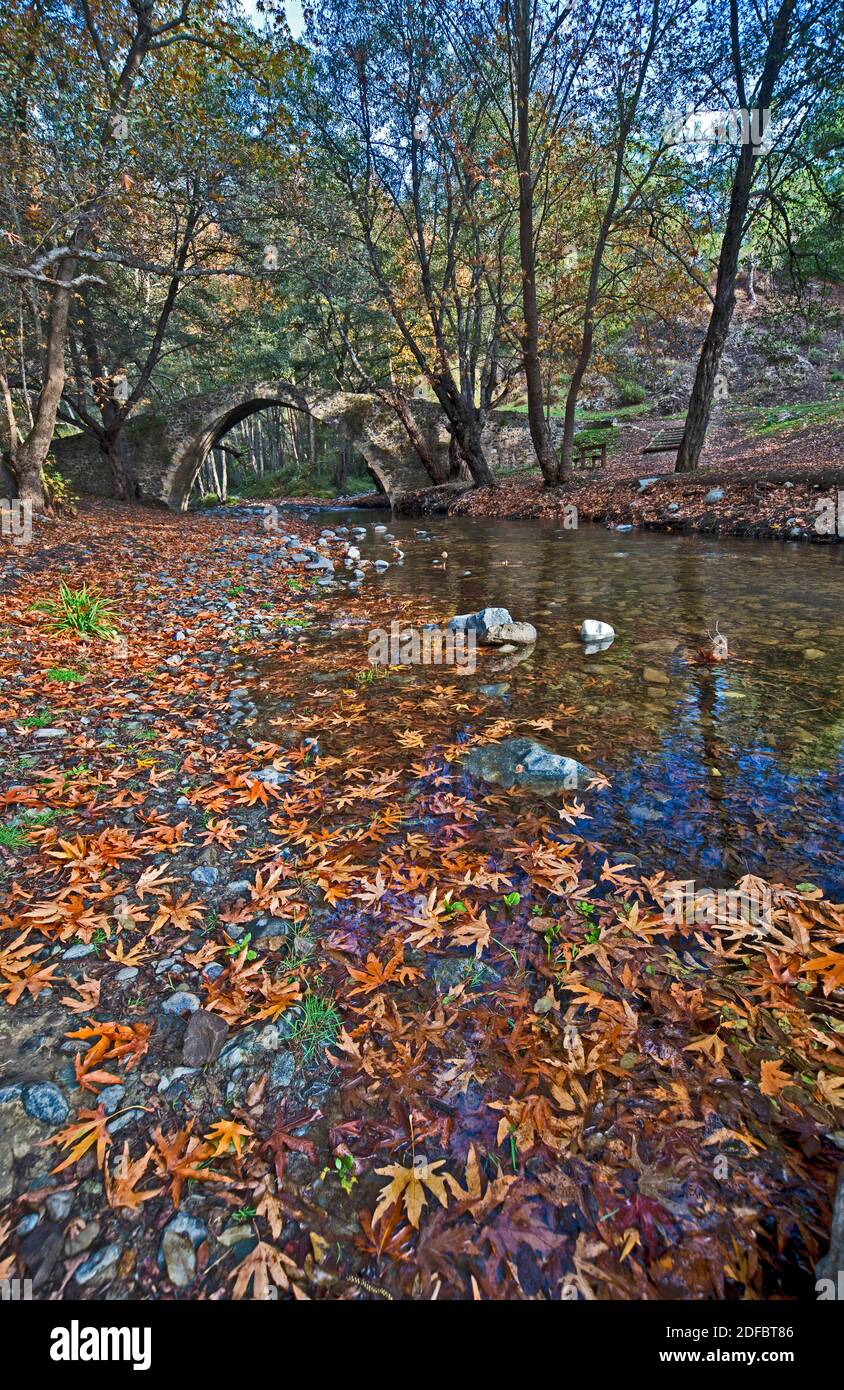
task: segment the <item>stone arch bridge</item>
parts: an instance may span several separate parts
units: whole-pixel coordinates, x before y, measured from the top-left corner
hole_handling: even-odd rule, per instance
[[[126,426],[130,460],[142,500],[160,503],[175,511],[186,509],[193,484],[207,454],[233,426],[260,409],[279,405],[301,411],[336,429],[364,459],[377,484],[391,502],[433,484],[393,409],[371,394],[303,389],[281,379],[221,387],[209,393],[187,398],[167,408],[146,412],[131,419]],[[109,496],[113,493],[111,472],[95,438],[82,432],[54,441],[53,450],[60,468],[78,492]],[[507,411],[490,420],[484,432],[484,442],[493,470],[497,463],[512,466],[530,461],[530,444],[525,417]],[[434,403],[413,399],[408,404],[443,477],[448,477],[449,436],[444,415]]]

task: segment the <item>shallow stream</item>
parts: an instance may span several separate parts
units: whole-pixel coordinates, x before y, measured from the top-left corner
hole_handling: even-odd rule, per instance
[[[493,604],[536,626],[539,638],[529,657],[503,673],[491,670],[492,658],[483,654],[473,675],[460,675],[458,689],[477,697],[479,713],[467,712],[459,695],[442,696],[437,724],[444,745],[465,739],[482,726],[506,718],[515,729],[604,773],[613,786],[588,805],[592,821],[580,824],[580,833],[649,873],[661,868],[720,887],[749,871],[792,883],[810,880],[838,897],[844,889],[841,821],[844,808],[844,558],[841,549],[608,530],[592,526],[568,531],[553,523],[435,519],[428,523],[376,513],[328,510],[310,515],[328,526],[367,526],[366,538],[353,538],[366,559],[392,562],[379,576],[369,569],[361,593],[385,628],[408,595],[423,602],[440,621]],[[295,706],[339,679],[354,683],[368,667],[367,626],[332,626],[325,671],[316,670],[329,631],[323,623],[301,636],[311,661],[265,663],[259,701],[266,716],[275,714],[280,687]],[[437,666],[411,666],[372,686],[367,709],[391,725],[397,685],[409,710],[435,692],[454,691],[454,672]],[[612,624],[618,636],[607,651],[588,655],[576,635],[579,623],[590,616]],[[320,739],[321,752],[339,756],[361,740],[361,731],[328,724]],[[712,666],[698,655],[717,625],[729,641],[730,660]],[[405,554],[398,564],[392,543],[374,527],[385,525]],[[283,525],[295,533],[296,516],[287,513]]]

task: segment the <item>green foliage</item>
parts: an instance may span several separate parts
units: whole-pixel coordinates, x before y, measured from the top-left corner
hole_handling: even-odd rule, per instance
[[[52,631],[73,633],[81,637],[92,637],[112,642],[119,633],[115,625],[117,616],[103,597],[89,591],[86,584],[77,590],[72,590],[63,581],[60,585],[58,599],[41,601],[33,605],[33,610],[47,614],[51,620],[50,626]]]
[[[28,832],[19,825],[14,823],[7,825],[0,825],[0,846],[7,848],[16,848],[24,846],[28,843]]]
[[[60,471],[54,459],[49,454],[42,472],[42,483],[46,497],[51,506],[58,510],[74,510],[78,501],[78,496],[74,491],[68,481]]]
[[[226,948],[225,954],[231,957],[237,957],[245,955],[245,961],[252,961],[257,959],[257,952],[250,948],[251,936],[251,932],[247,932],[236,942]]]
[[[777,407],[764,411],[754,426],[754,434],[768,436],[813,426],[844,424],[844,399],[834,399],[823,402],[797,402],[785,408]]]
[[[293,1042],[300,1047],[305,1060],[309,1060],[332,1045],[340,1030],[341,1022],[333,997],[313,992],[306,995],[303,1004],[303,1014],[295,1023],[292,1038]]]
[[[257,1215],[257,1208],[248,1206],[241,1208],[234,1212],[232,1218],[235,1223],[240,1224],[247,1224]]]
[[[46,673],[46,679],[59,683],[72,684],[82,682],[86,679],[85,674],[77,671],[73,668],[61,667],[50,667]]]
[[[574,440],[575,445],[580,445],[587,449],[593,449],[602,445],[606,445],[607,453],[611,454],[617,450],[620,437],[620,430],[614,426],[610,428],[586,428],[575,433]]]
[[[52,717],[50,709],[40,711],[36,714],[24,717],[19,721],[23,727],[37,729],[48,727],[50,725]]]
[[[29,810],[25,812],[23,818],[28,828],[37,828],[46,826],[51,824],[59,817],[59,812],[52,808],[47,808],[39,812]]]
[[[320,476],[313,476],[297,467],[290,467],[260,476],[249,476],[237,481],[229,481],[233,497],[251,500],[268,500],[287,497],[312,496],[328,499],[373,491],[373,482],[367,475],[348,475],[342,490]],[[213,501],[218,505],[218,498]]]
[[[342,1188],[347,1194],[351,1193],[354,1186],[357,1182],[357,1178],[354,1172],[354,1158],[350,1153],[336,1156],[334,1166]]]
[[[48,808],[41,812],[27,811],[21,816],[17,816],[9,822],[0,826],[0,846],[7,848],[18,848],[28,844],[31,831],[51,824],[57,817],[58,813],[54,810]]]
[[[387,677],[388,673],[387,669],[376,662],[356,673],[355,679],[358,684],[362,686],[368,686]]]
[[[621,398],[623,404],[627,406],[639,405],[645,402],[647,393],[644,388],[639,383],[623,379],[618,382],[618,388]]]
[[[562,923],[555,920],[550,920],[544,931],[543,936],[546,946],[546,957],[550,964],[552,950],[562,932]]]
[[[283,496],[295,495],[297,490],[289,485],[297,475],[289,470],[284,470],[248,477],[236,484],[237,496],[253,500],[263,500]],[[297,491],[302,492],[305,490],[301,487]]]

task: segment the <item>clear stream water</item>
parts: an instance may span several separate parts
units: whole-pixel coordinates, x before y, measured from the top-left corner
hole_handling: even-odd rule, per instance
[[[636,860],[647,874],[661,869],[720,887],[749,871],[791,883],[811,880],[836,897],[844,893],[844,603],[844,548],[674,536],[648,532],[618,533],[587,526],[571,532],[553,523],[432,518],[428,523],[370,511],[326,510],[309,514],[326,526],[367,526],[367,538],[357,542],[365,558],[392,559],[390,543],[371,528],[384,523],[405,551],[405,560],[364,583],[370,611],[388,610],[407,595],[424,596],[441,620],[489,605],[507,606],[514,618],[533,622],[540,635],[531,656],[506,673],[493,674],[482,659],[475,674],[461,678],[464,689],[497,683],[507,687],[494,697],[481,697],[485,724],[501,716],[558,753],[569,753],[609,777],[612,790],[590,800],[591,821],[578,823],[578,833],[605,845],[614,862]],[[367,629],[358,627],[332,637],[332,660],[352,674],[367,664]],[[618,635],[608,651],[587,656],[575,632],[587,616],[610,622]],[[713,667],[697,658],[717,622],[730,643],[731,660]],[[409,690],[437,686],[443,668],[414,667],[397,677]],[[442,741],[463,737],[477,726],[445,707]],[[260,700],[267,714],[273,712],[273,662],[263,670]],[[530,729],[522,721],[554,717],[554,732]],[[342,733],[330,734],[320,746],[342,755]],[[316,685],[312,670],[303,673],[302,697]],[[325,642],[325,628],[306,634],[305,644]],[[296,515],[285,514],[283,526],[295,533]],[[444,549],[449,555],[444,568],[434,567]],[[416,538],[427,527],[431,540]]]

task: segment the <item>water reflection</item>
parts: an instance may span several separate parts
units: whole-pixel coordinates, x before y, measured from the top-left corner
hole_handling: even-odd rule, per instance
[[[806,547],[642,533],[620,535],[587,526],[575,532],[551,524],[434,519],[427,524],[430,540],[415,537],[422,522],[396,518],[388,523],[406,558],[364,585],[368,607],[376,594],[386,615],[409,594],[425,597],[437,619],[498,604],[538,627],[539,639],[527,659],[482,659],[474,676],[462,678],[460,688],[477,696],[469,716],[446,702],[442,712],[442,744],[504,716],[546,745],[607,773],[613,789],[596,800],[587,833],[616,857],[725,885],[746,871],[820,883],[830,893],[844,890],[840,829],[844,804],[844,631],[841,548]],[[365,558],[395,558],[389,541],[371,527],[384,519],[369,513],[325,512],[325,525],[367,525],[367,537],[357,541]],[[578,626],[587,616],[611,623],[618,635],[609,649],[588,656],[577,637]],[[366,663],[363,632],[345,632],[331,648],[352,674]],[[734,656],[725,665],[708,665],[698,654],[718,622]],[[447,678],[442,669],[415,668],[397,678],[403,691],[431,689]],[[296,676],[289,663],[276,673],[287,695]],[[387,707],[397,687],[392,680],[376,696]],[[301,681],[312,689],[314,672],[302,666]],[[333,751],[342,752],[342,733],[336,733]],[[549,719],[551,731],[528,726]]]

